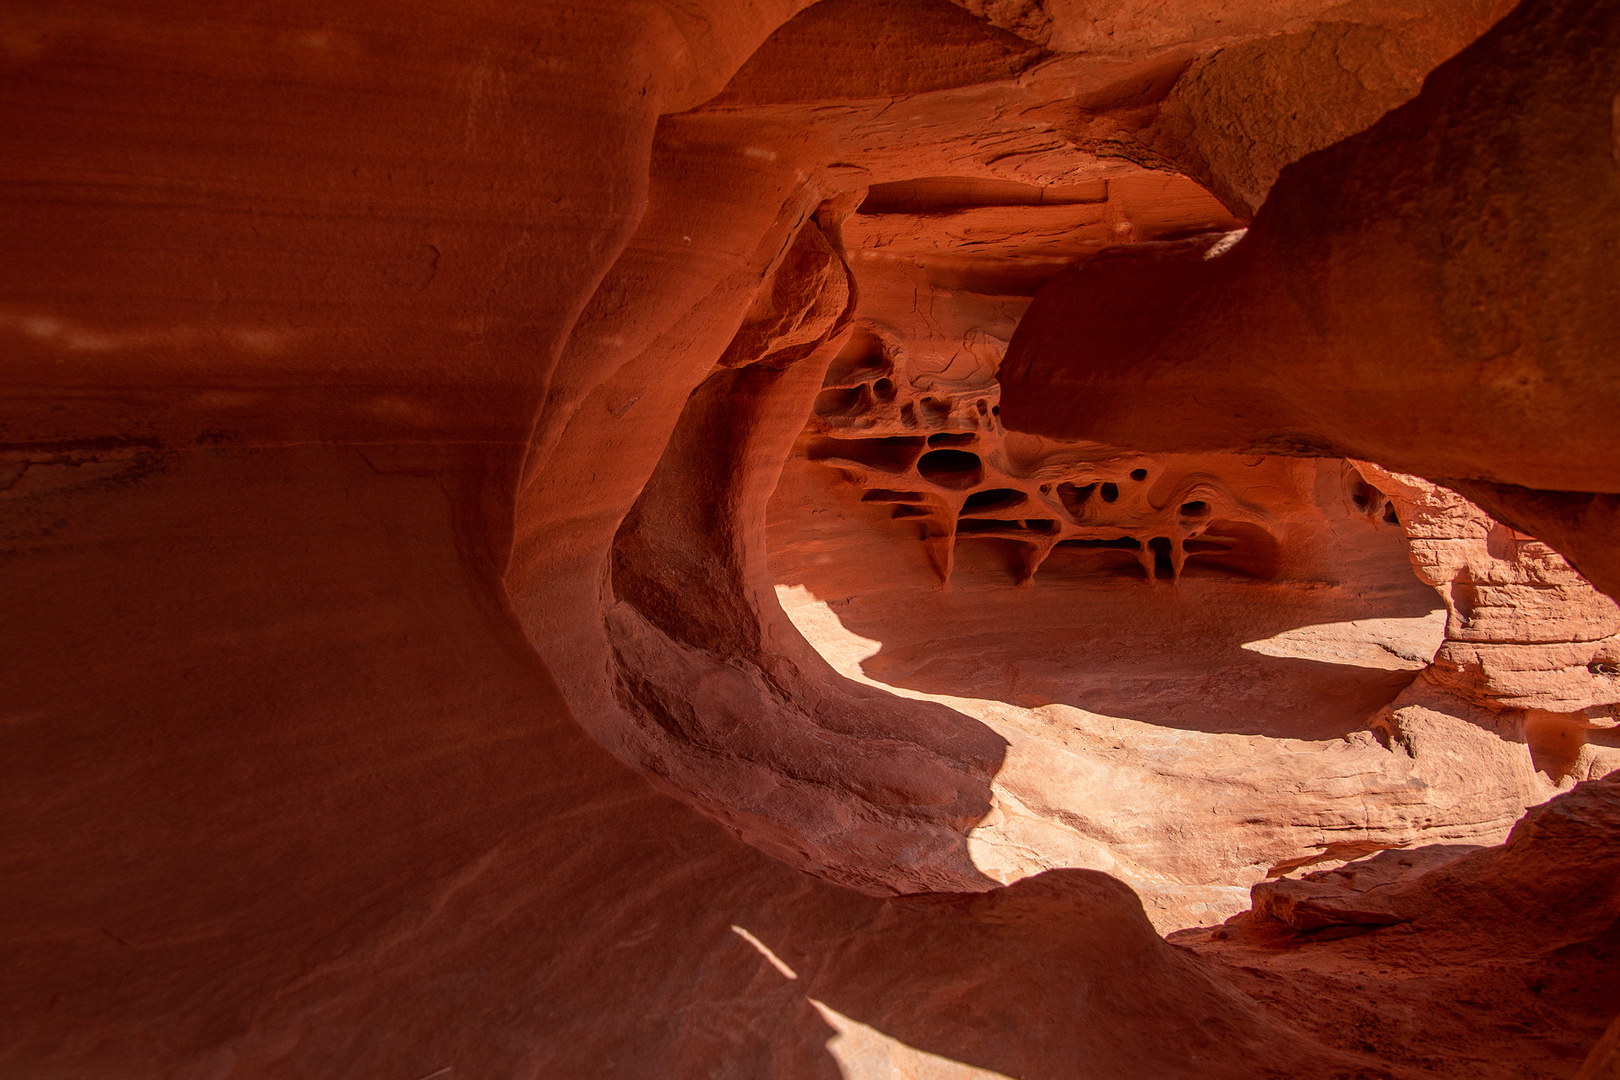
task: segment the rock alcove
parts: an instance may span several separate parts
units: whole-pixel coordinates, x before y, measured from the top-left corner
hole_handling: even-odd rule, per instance
[[[1615,565],[1616,95],[1620,11],[1570,0],[1230,5],[922,0],[405,6],[21,7],[3,16],[4,347],[1,834],[0,1076],[1089,1077],[1598,1077],[1615,1066],[1619,660]]]

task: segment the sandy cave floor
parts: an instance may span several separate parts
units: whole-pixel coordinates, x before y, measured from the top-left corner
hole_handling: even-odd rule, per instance
[[[1367,736],[1367,719],[1411,682],[1443,640],[1444,614],[1435,595],[1397,561],[1356,583],[1262,582],[1215,574],[1153,584],[1055,560],[1028,586],[1017,586],[1003,551],[993,542],[962,540],[948,590],[903,524],[837,498],[832,472],[795,459],[773,504],[768,543],[778,599],[800,632],[842,675],[896,694],[940,702],[991,727],[1008,742],[1007,759],[994,784],[997,805],[969,841],[978,868],[1004,883],[1061,865],[1106,870],[1133,885],[1160,932],[1215,923],[1249,907],[1248,887],[1285,858],[1321,858],[1328,841],[1285,835],[1320,798],[1345,795],[1346,760],[1387,753]]]

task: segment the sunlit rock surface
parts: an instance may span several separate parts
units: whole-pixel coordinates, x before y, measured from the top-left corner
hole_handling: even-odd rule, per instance
[[[1522,729],[1460,714],[1531,669],[1498,664],[1467,695],[1423,672],[1457,608],[1412,573],[1405,520],[1372,511],[1346,454],[1442,481],[1612,590],[1610,346],[1613,6],[1503,2],[1174,5],[969,0],[569,3],[10,7],[0,17],[0,552],[0,1077],[271,1077],[1410,1077],[1599,1075],[1616,997],[1611,783],[1592,752],[1553,767],[1574,711],[1597,747],[1602,703],[1526,699]],[[1199,355],[1197,406],[1166,377],[1041,385],[1015,359],[1034,332],[1082,346],[1099,371],[1142,362],[1133,335],[1161,330]],[[1580,593],[1538,645],[1596,644],[1613,631],[1567,625],[1608,611],[1530,546],[1527,558],[1465,555],[1468,581]],[[1208,441],[1244,385],[1290,360],[1288,439]],[[1106,276],[1109,333],[1078,332],[1082,305],[1029,305],[1075,272]],[[1410,854],[1380,924],[1320,914],[1385,910],[1382,901],[1280,898],[1377,876]],[[1050,420],[1114,408],[1130,423],[1086,431],[1014,422],[1009,395],[1035,393]],[[1214,292],[1130,275],[1191,262],[1228,282]],[[1440,295],[1449,336],[1415,333],[1404,306]],[[1435,687],[1412,711],[1381,740],[1380,710]],[[1433,844],[1481,849],[1419,874]]]

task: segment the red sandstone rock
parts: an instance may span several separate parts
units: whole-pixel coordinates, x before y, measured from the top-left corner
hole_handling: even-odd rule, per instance
[[[10,258],[0,270],[5,385],[0,503],[4,748],[0,750],[0,1074],[210,1077],[455,1075],[828,1077],[898,1063],[922,1076],[1415,1076],[1418,1049],[1446,1068],[1473,1068],[1473,1047],[1428,1036],[1478,1026],[1486,1011],[1419,988],[1377,1014],[1343,975],[1360,945],[1294,968],[1287,1010],[1243,971],[1159,939],[1129,888],[1096,871],[1060,869],[998,888],[973,865],[968,835],[989,799],[1001,738],[968,716],[843,681],[794,633],[775,603],[764,547],[767,497],[863,295],[842,269],[852,250],[887,248],[872,297],[924,283],[943,339],[994,313],[995,335],[957,338],[964,350],[1006,340],[1031,291],[1069,260],[1113,244],[1230,229],[1283,162],[1361,125],[1498,14],[1490,4],[1429,12],[1302,3],[1226,11],[1001,2],[809,5],[784,3],[407,7],[15,8],[0,16],[0,177]],[[1613,824],[1538,816],[1505,855],[1468,866],[1527,903],[1491,925],[1458,902],[1477,878],[1451,877],[1412,894],[1449,933],[1421,971],[1462,971],[1523,1016],[1538,991],[1486,971],[1505,951],[1527,972],[1612,974],[1589,877]],[[1318,832],[1356,831],[1363,759],[1408,767],[1371,741],[1348,747],[1319,802]],[[1619,1002],[1561,997],[1550,1037],[1590,1041]],[[1273,767],[1168,777],[1163,791],[1278,784]],[[1254,85],[1311,91],[1300,125],[1249,104]],[[1574,1057],[1496,1043],[1493,1067],[1530,1075]],[[1341,1025],[1417,1013],[1441,1020],[1362,1045]],[[978,890],[883,901],[826,880],[871,890]],[[1345,56],[1366,92],[1315,76]],[[1496,791],[1470,809],[1494,820],[1520,793]],[[1278,825],[1293,851],[1311,820]],[[1431,813],[1414,787],[1402,812]]]
[[[1620,666],[1620,606],[1596,590],[1551,548],[1494,520],[1460,495],[1422,480],[1359,463],[1357,469],[1373,487],[1367,494],[1371,510],[1396,516],[1409,539],[1413,563],[1421,579],[1436,588],[1447,608],[1446,640],[1434,659],[1433,677],[1465,698],[1504,706],[1574,712],[1591,706],[1599,710],[1620,702],[1620,682],[1604,671]]]
[[[976,865],[1003,882],[1060,865],[1107,870],[1140,891],[1156,925],[1173,930],[1247,908],[1246,884],[1283,869],[1437,839],[1496,842],[1528,805],[1553,793],[1535,774],[1522,736],[1464,723],[1415,755],[1385,750],[1361,728],[1434,654],[1441,637],[1401,643],[1388,616],[1433,606],[1416,593],[1399,524],[1351,465],[1307,460],[1134,454],[1103,446],[1038,439],[1003,430],[997,415],[995,322],[955,329],[940,312],[973,318],[974,306],[890,302],[892,265],[856,256],[867,325],[835,363],[772,503],[772,572],[795,593],[793,615],[803,634],[850,678],[923,692],[995,729],[1009,744],[991,787],[994,809],[968,839]],[[1376,671],[1358,695],[1307,668]]]
[[[1400,918],[1401,924],[1370,928],[1365,924],[1298,933],[1261,914],[1242,915],[1223,927],[1183,932],[1171,940],[1210,960],[1279,1014],[1298,1017],[1325,1042],[1376,1054],[1401,1044],[1412,1061],[1461,1076],[1573,1075],[1588,1055],[1601,1061],[1607,1052],[1598,1044],[1610,1015],[1620,1008],[1620,994],[1611,976],[1616,947],[1615,922],[1620,906],[1612,836],[1620,784],[1612,778],[1580,785],[1528,814],[1505,844],[1453,858],[1451,853],[1387,853],[1378,860],[1411,859],[1412,873],[1360,893],[1356,904],[1376,903]],[[1332,1016],[1310,1004],[1329,997],[1346,1005]]]
[[[1346,454],[1438,480],[1478,481],[1494,492],[1487,510],[1532,533],[1545,520],[1548,539],[1608,592],[1618,587],[1601,541],[1612,492],[1620,489],[1605,357],[1620,307],[1605,230],[1614,227],[1612,60],[1620,18],[1611,6],[1538,0],[1527,3],[1431,77],[1423,94],[1367,130],[1290,168],[1243,242],[1219,260],[1097,265],[1056,281],[1023,324],[1008,367],[1006,416],[1016,427],[1162,450],[1260,450]],[[1524,161],[1558,162],[1556,168],[1524,170]],[[1592,540],[1580,540],[1583,513]]]
[[[1430,845],[1410,851],[1387,850],[1368,859],[1352,862],[1333,870],[1307,873],[1298,879],[1284,878],[1257,884],[1253,889],[1254,913],[1275,918],[1296,930],[1309,931],[1331,926],[1386,926],[1410,921],[1396,909],[1391,897],[1394,885],[1450,862],[1478,848],[1464,845]]]
[[[1620,1016],[1617,1017],[1606,1033],[1594,1047],[1575,1075],[1575,1080],[1609,1080],[1613,1077],[1620,1076]]]
[[[1496,522],[1457,493],[1362,462],[1356,467],[1373,486],[1365,493],[1371,510],[1398,517],[1411,542],[1412,560],[1420,578],[1437,588],[1447,608],[1446,638],[1423,675],[1375,721],[1375,727],[1410,751],[1455,757],[1469,744],[1487,756],[1477,764],[1485,772],[1534,771],[1561,788],[1620,768],[1620,751],[1612,743],[1620,685],[1613,676],[1620,610],[1546,545]],[[1506,743],[1524,746],[1523,754],[1466,730],[1469,725],[1500,733]]]

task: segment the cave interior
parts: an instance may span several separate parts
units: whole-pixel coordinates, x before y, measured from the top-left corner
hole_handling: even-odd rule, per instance
[[[0,1079],[577,1078],[1583,1080],[1620,1077],[1620,4],[1587,0],[582,0],[206,5],[21,0],[0,14],[0,212],[7,240],[0,295]]]

